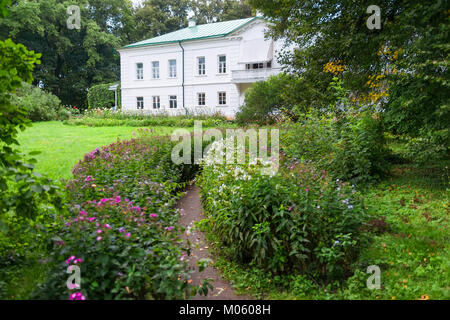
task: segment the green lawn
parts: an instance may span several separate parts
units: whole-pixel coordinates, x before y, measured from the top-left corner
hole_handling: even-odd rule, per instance
[[[33,157],[37,159],[36,171],[45,174],[54,179],[71,177],[71,171],[74,165],[87,153],[98,147],[115,142],[118,138],[123,139],[129,139],[133,136],[133,132],[137,133],[137,127],[100,127],[72,126],[64,125],[60,122],[56,121],[51,122],[44,122],[34,123],[32,127],[28,128],[19,135],[20,149],[25,153],[33,151],[39,151],[42,153]],[[176,128],[166,127],[155,127],[155,134],[169,134]]]

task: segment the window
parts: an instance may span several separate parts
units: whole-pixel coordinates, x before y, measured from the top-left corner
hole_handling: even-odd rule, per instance
[[[141,109],[141,111],[144,107],[144,101],[143,97],[137,97],[137,109]]]
[[[199,93],[197,94],[198,100],[198,106],[205,106],[205,93]]]
[[[160,78],[159,61],[153,61],[152,64],[152,78],[154,79],[158,79]]]
[[[142,80],[143,78],[143,63],[138,63],[136,64],[137,78],[138,80]]]
[[[174,59],[170,60],[169,61],[169,77],[171,78],[175,78],[177,75],[176,60]]]
[[[221,55],[218,57],[218,61],[219,73],[222,74],[226,73],[226,57],[225,55]]]
[[[206,74],[206,70],[205,57],[198,57],[197,59],[198,71],[198,75],[204,75]]]
[[[177,97],[176,95],[173,95],[169,96],[169,107],[172,109],[176,109],[177,107]]]
[[[219,105],[226,105],[226,92],[218,92],[218,99]]]
[[[160,96],[154,96],[152,97],[153,101],[153,109],[160,109]]]
[[[271,68],[272,66],[272,61],[268,61],[266,66],[267,68]]]

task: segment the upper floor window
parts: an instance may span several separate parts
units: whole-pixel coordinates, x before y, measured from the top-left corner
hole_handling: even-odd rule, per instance
[[[226,57],[225,55],[222,55],[218,56],[218,70],[220,74],[222,74],[226,73],[227,68],[226,65]]]
[[[136,66],[136,71],[137,79],[139,80],[143,79],[143,63],[137,63]]]
[[[206,68],[205,57],[198,57],[197,59],[198,71],[198,75],[205,75],[206,73]]]
[[[271,68],[272,66],[272,61],[269,61],[265,63],[260,63],[246,64],[246,69],[249,70],[256,69]]]
[[[160,74],[159,61],[153,61],[152,64],[152,78],[154,79],[158,79],[160,78]]]
[[[153,109],[160,109],[160,96],[154,96],[152,97],[153,101],[152,101],[153,103]]]
[[[177,97],[176,95],[172,95],[170,96],[169,97],[169,107],[173,109],[177,108]]]
[[[143,97],[137,97],[137,109],[141,109],[141,111],[144,107],[144,101]]]
[[[226,105],[226,92],[218,92],[218,101],[219,105]]]
[[[176,61],[175,59],[171,59],[170,61],[169,59],[169,77],[171,78],[175,78],[177,75],[177,68]]]
[[[205,93],[199,93],[197,94],[198,100],[198,106],[205,106],[206,102],[205,104]]]

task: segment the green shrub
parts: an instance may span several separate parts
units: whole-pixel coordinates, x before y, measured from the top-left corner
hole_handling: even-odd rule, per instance
[[[87,110],[81,117],[74,117],[65,122],[65,124],[72,125],[83,125],[96,127],[107,126],[133,126],[137,127],[150,126],[192,127],[195,120],[202,120],[202,127],[210,127],[231,124],[225,117],[219,114],[207,115],[183,115],[171,116],[164,114],[148,115],[137,113],[132,113],[100,109]]]
[[[272,123],[286,116],[291,119],[297,120],[296,112],[304,113],[315,105],[315,101],[321,93],[317,91],[304,81],[301,77],[281,73],[277,75],[269,77],[268,80],[254,83],[245,93],[245,103],[236,115],[236,119],[240,124],[255,123],[263,124],[268,123]]]
[[[354,188],[343,182],[331,180],[324,171],[318,171],[311,164],[305,165],[298,162],[285,163],[275,175],[261,175],[261,162],[255,165],[226,165],[214,164],[208,157],[203,165],[200,183],[205,212],[210,221],[211,233],[218,237],[233,259],[244,264],[249,264],[277,274],[301,272],[322,279],[340,279],[351,274],[351,264],[356,260],[360,244],[360,230],[364,217],[364,208]]]
[[[377,114],[373,114],[369,112],[363,112],[356,114],[347,113],[339,119],[309,114],[302,122],[285,125],[282,136],[282,147],[288,156],[303,162],[312,160],[320,168],[326,170],[335,179],[340,179],[357,183],[365,183],[379,178],[388,172],[387,158],[388,154],[385,144],[381,122]]]
[[[116,83],[109,83],[107,84],[100,84],[90,87],[87,96],[89,109],[99,108],[102,109],[108,109],[114,107],[115,103],[115,95],[114,91],[109,90],[109,87]],[[120,85],[119,83],[117,90],[117,100],[118,108],[120,108],[121,94]]]
[[[21,86],[14,95],[12,100],[14,104],[23,109],[26,110],[27,117],[32,121],[67,120],[71,114],[66,109],[61,106],[61,102],[58,97],[37,87],[25,83]]]

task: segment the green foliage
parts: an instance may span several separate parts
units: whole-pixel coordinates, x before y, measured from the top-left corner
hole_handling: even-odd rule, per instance
[[[103,109],[109,109],[115,106],[115,95],[114,91],[109,91],[109,87],[116,83],[111,83],[107,84],[101,84],[92,86],[89,90],[87,96],[89,109],[94,109],[98,108]],[[120,94],[121,90],[120,89],[120,83],[117,88],[117,104],[120,109],[120,100],[121,102]]]
[[[381,123],[378,115],[367,112],[356,114],[347,114],[340,119],[310,114],[301,122],[293,124],[286,124],[281,137],[283,150],[290,157],[303,162],[311,161],[320,168],[328,171],[333,178],[363,184],[370,181],[378,179],[386,174],[388,169],[387,157],[388,153],[385,145]]]
[[[63,105],[84,108],[88,107],[86,97],[88,88],[97,83],[103,83],[117,80],[119,72],[118,55],[114,50],[123,43],[128,42],[123,34],[128,28],[127,18],[132,12],[131,2],[122,0],[106,1],[94,1],[78,0],[74,1],[60,0],[24,1],[20,0],[10,7],[10,16],[0,21],[0,39],[11,38],[42,54],[42,63],[33,73],[35,85],[39,84],[43,89],[53,93],[61,100]],[[71,5],[78,5],[81,11],[81,29],[68,29],[67,24],[68,15],[67,8]]]
[[[81,291],[87,299],[176,299],[187,298],[198,290],[202,292],[207,291],[208,283],[204,282],[202,287],[194,287],[188,283],[189,273],[187,264],[181,257],[186,249],[181,247],[178,235],[181,231],[177,223],[180,214],[174,207],[177,200],[176,191],[182,183],[184,170],[183,165],[175,165],[171,160],[171,152],[174,144],[167,138],[148,137],[144,134],[143,138],[117,142],[86,154],[84,158],[73,170],[74,178],[67,182],[68,200],[70,204],[70,214],[64,218],[65,225],[56,233],[51,265],[53,269],[49,277],[34,295],[39,298],[50,298],[67,299],[72,291],[66,287],[68,265],[75,264],[81,267]]]
[[[284,117],[293,119],[297,119],[296,113],[304,113],[312,107],[318,93],[307,84],[303,78],[283,73],[271,77],[267,80],[254,83],[245,93],[245,103],[236,115],[237,122],[244,124],[254,122],[263,124],[266,123],[272,123]]]
[[[54,185],[52,181],[33,172],[33,159],[26,162],[22,155],[11,145],[18,145],[17,137],[18,129],[24,130],[29,121],[26,117],[26,111],[13,105],[11,99],[11,93],[21,86],[22,81],[31,82],[34,65],[39,62],[40,55],[28,50],[21,44],[16,44],[9,39],[0,42],[0,191],[2,195],[0,199],[0,220],[5,213],[10,212],[23,216],[32,218],[36,215],[41,201],[58,203],[57,191],[58,187]]]
[[[217,236],[233,260],[245,264],[249,264],[275,274],[302,272],[318,279],[341,279],[351,272],[351,264],[356,259],[361,243],[360,228],[364,219],[364,209],[354,189],[346,183],[332,181],[324,171],[316,171],[312,165],[303,165],[298,163],[284,163],[279,172],[272,175],[263,175],[260,170],[263,166],[260,162],[243,165],[223,165],[215,164],[206,159],[201,176],[200,185],[202,189],[204,208],[210,221],[211,232]]]
[[[21,88],[19,88],[12,98],[12,103],[20,109],[26,110],[27,114],[26,117],[32,121],[66,120],[70,117],[70,112],[61,106],[61,103],[58,97],[39,88],[25,83],[23,83]]]
[[[124,112],[108,110],[94,109],[96,110],[90,110],[84,113],[83,116],[76,118],[72,118],[65,122],[65,124],[72,125],[84,125],[93,127],[114,126],[130,126],[135,127],[152,126],[185,127],[193,127],[196,120],[202,121],[202,127],[213,127],[223,125],[232,124],[225,117],[219,114],[209,115],[187,115],[171,116],[164,114],[149,115],[138,113]]]

